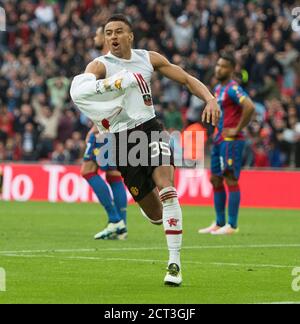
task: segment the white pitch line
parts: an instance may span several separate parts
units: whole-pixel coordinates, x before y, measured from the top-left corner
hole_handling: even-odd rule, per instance
[[[189,261],[185,261],[182,263],[186,264],[205,265],[221,266],[240,267],[250,267],[271,268],[275,268],[279,269],[284,268],[284,269],[288,268],[294,268],[298,266],[287,265],[283,265],[263,264],[249,264],[231,263],[213,262],[205,263],[207,262]],[[107,258],[87,257],[83,257],[79,256],[77,257],[65,257],[68,259],[88,260],[105,261],[114,261],[123,262],[121,261],[130,262],[140,262],[155,263],[153,262],[162,263],[166,263],[166,261],[165,260],[137,259],[115,258]]]
[[[263,264],[245,264],[235,263],[209,262],[187,261],[182,262],[185,264],[206,265],[220,266],[241,267],[249,267],[270,268],[275,268],[279,269],[284,268],[284,269],[288,268],[294,268],[298,266],[287,265],[283,265]],[[130,262],[136,262],[155,263],[153,262],[162,263],[166,263],[166,260],[137,259],[115,258],[107,258],[87,257],[83,257],[77,256],[79,257],[67,257],[65,258],[71,259],[86,260],[107,261],[114,261],[123,262],[121,261]]]
[[[95,249],[56,249],[58,250],[52,249],[54,250],[48,249],[50,250],[27,250],[9,251],[0,251],[0,255],[3,254],[18,254],[43,253],[62,253],[85,252],[96,252],[99,250]]]
[[[112,261],[113,262],[123,262],[146,263],[160,263],[165,264],[167,260],[143,259],[139,259],[117,258],[106,258],[96,257],[74,256],[66,256],[44,255],[30,255],[10,254],[6,254],[5,257],[31,258],[48,258],[64,260],[79,260],[108,262]],[[237,263],[215,262],[208,262],[188,261],[184,261],[183,264],[204,265],[218,266],[239,267],[265,268],[284,269],[292,269],[298,266],[290,265],[285,265],[263,264],[249,264]]]
[[[256,304],[265,305],[296,305],[300,304],[300,301],[292,302],[293,301],[288,301],[286,302],[273,302],[265,303],[267,302],[262,303],[258,303]]]
[[[59,258],[58,256],[52,255],[44,255],[42,254],[38,255],[22,254],[24,255],[20,254],[14,254],[11,253],[3,255],[4,257],[8,257],[25,258],[29,258],[27,259],[34,258]]]
[[[0,251],[0,255],[9,254],[15,254],[48,253],[74,253],[87,252],[85,253],[94,252],[112,252],[117,251],[115,252],[130,251],[142,251],[161,250],[165,250],[165,247],[127,247],[123,248],[119,247],[117,248],[104,248],[82,249],[67,249],[31,250],[7,251]],[[260,245],[218,245],[196,246],[188,246],[181,248],[184,250],[191,250],[196,249],[200,250],[213,249],[256,249],[261,248],[265,249],[280,248],[300,248],[300,244],[264,244]]]
[[[260,245],[258,244],[254,245],[252,244],[250,245],[222,245],[216,246],[212,245],[206,246],[197,246],[183,247],[183,249],[229,249],[248,249],[267,248],[265,249],[272,248],[300,248],[300,244],[264,244]]]

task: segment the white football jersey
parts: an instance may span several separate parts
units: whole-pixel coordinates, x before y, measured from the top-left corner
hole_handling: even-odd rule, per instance
[[[126,89],[125,93],[125,97],[123,101],[123,109],[115,116],[109,120],[109,132],[114,133],[132,129],[154,118],[155,116],[155,110],[153,105],[151,87],[151,81],[154,70],[150,60],[149,52],[145,50],[132,50],[132,55],[130,60],[121,59],[109,53],[96,59],[97,60],[103,63],[106,69],[106,79],[125,69],[130,72],[142,74],[143,78],[137,80],[139,86]]]

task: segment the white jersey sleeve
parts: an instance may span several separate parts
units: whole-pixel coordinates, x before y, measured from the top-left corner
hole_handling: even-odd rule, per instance
[[[108,131],[102,128],[103,124],[103,120],[108,120],[112,119],[117,115],[124,109],[125,91],[112,91],[104,93],[97,92],[96,85],[97,81],[95,75],[91,74],[83,74],[75,77],[72,83],[70,93],[72,99],[80,111],[84,114],[96,124],[100,131]]]

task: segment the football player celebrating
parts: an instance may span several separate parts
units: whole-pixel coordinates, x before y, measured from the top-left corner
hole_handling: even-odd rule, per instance
[[[169,260],[167,274],[164,281],[166,285],[180,286],[182,282],[181,261],[180,252],[182,245],[183,221],[182,212],[174,182],[174,167],[172,161],[172,153],[169,140],[153,140],[153,134],[160,134],[165,138],[163,130],[156,118],[152,100],[151,81],[154,70],[170,79],[184,85],[195,95],[201,98],[207,103],[203,115],[203,120],[214,125],[218,123],[221,112],[216,99],[209,91],[205,85],[178,66],[172,64],[163,56],[158,53],[132,49],[134,36],[130,22],[122,15],[115,15],[108,20],[105,26],[105,39],[110,51],[107,55],[100,57],[89,64],[84,74],[74,78],[71,89],[71,95],[80,110],[91,116],[99,129],[106,129],[115,135],[117,145],[116,150],[117,154],[116,163],[135,201],[139,204],[145,216],[154,224],[163,224],[166,236],[169,253]],[[148,142],[146,146],[148,155],[151,159],[147,166],[135,165],[129,161],[121,163],[118,155],[123,146],[120,141],[130,150],[136,146],[127,135],[135,133],[136,131],[143,134]],[[169,164],[165,159],[169,157]],[[112,111],[108,111],[110,106]],[[120,95],[115,94],[119,91]]]
[[[250,122],[255,109],[254,104],[242,88],[233,80],[233,76],[235,69],[235,60],[232,54],[224,53],[218,61],[215,71],[216,78],[220,81],[215,90],[215,95],[222,110],[222,117],[218,126],[218,133],[214,141],[214,146],[212,151],[211,166],[212,175],[211,180],[214,190],[214,202],[216,213],[216,222],[209,227],[199,231],[200,234],[227,235],[238,233],[238,218],[241,196],[239,184],[239,180],[242,164],[242,157],[245,143],[244,139],[243,130]],[[227,226],[226,224],[226,206],[227,196],[224,184],[224,179],[229,191],[229,206],[228,210],[229,218]]]

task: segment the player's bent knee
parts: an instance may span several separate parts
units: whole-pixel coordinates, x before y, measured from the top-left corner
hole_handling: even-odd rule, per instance
[[[163,190],[165,188],[174,187],[174,184],[172,180],[168,179],[160,179],[160,180],[155,182],[159,191]]]
[[[162,167],[157,167],[154,171],[153,175],[153,179],[159,191],[160,191],[166,188],[173,187],[174,187],[174,167],[164,166],[160,166]]]

